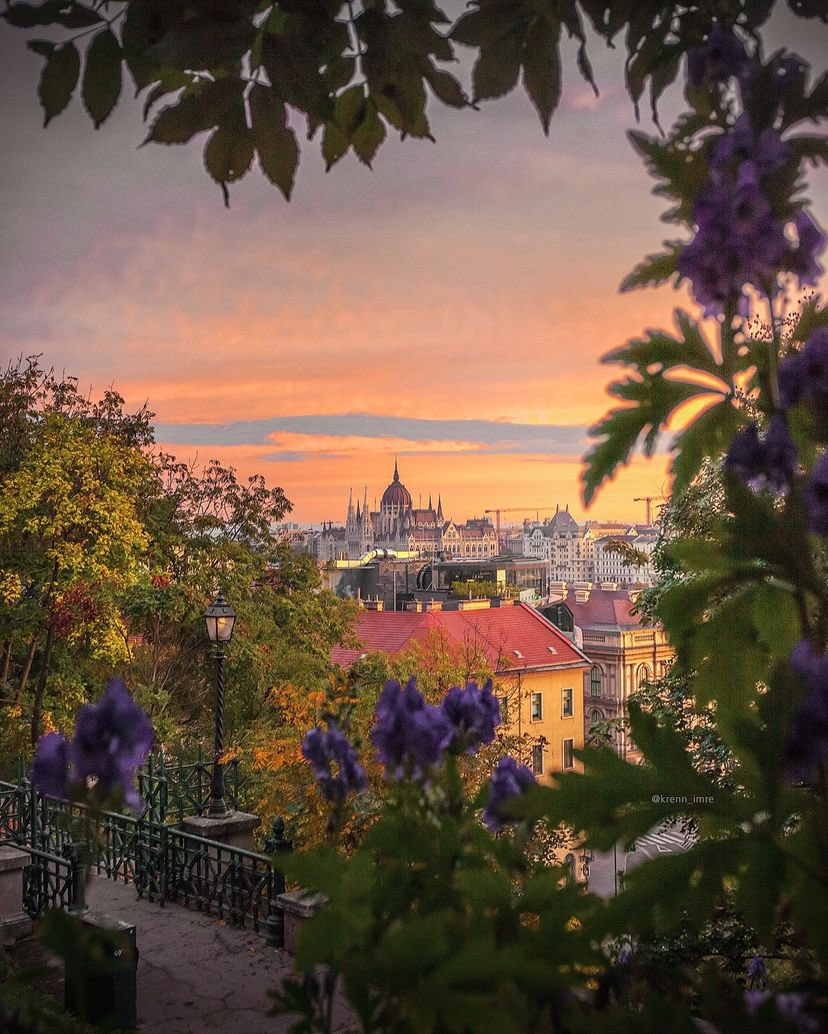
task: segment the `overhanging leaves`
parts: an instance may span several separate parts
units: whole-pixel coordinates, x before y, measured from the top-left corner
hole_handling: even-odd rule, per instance
[[[65,109],[70,100],[78,81],[80,70],[80,58],[74,43],[67,42],[48,56],[42,72],[39,87],[39,96],[44,113],[44,125],[48,125],[51,119]]]
[[[111,29],[107,28],[94,36],[87,50],[82,89],[82,97],[85,106],[97,129],[105,121],[114,109],[121,91],[121,67],[122,57],[120,44]]]

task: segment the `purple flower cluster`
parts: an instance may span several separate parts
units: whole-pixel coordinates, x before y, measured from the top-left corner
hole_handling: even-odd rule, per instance
[[[820,328],[811,334],[800,352],[786,357],[780,364],[778,373],[780,402],[786,409],[804,400],[816,410],[828,408],[828,328]]]
[[[492,681],[488,680],[481,689],[475,682],[468,682],[465,688],[455,687],[451,688],[441,704],[441,709],[453,726],[455,733],[451,746],[459,752],[474,754],[480,746],[491,742],[495,736],[495,728],[500,722],[500,708],[499,703],[492,690]]]
[[[774,128],[767,127],[757,132],[746,109],[728,130],[717,138],[711,148],[709,181],[694,201],[693,216],[697,228],[695,237],[683,248],[678,265],[680,274],[692,282],[694,294],[708,316],[723,314],[729,302],[740,300],[747,283],[769,295],[779,272],[787,271],[797,276],[802,285],[814,284],[822,271],[816,257],[825,247],[826,237],[808,213],[800,209],[792,219],[775,212],[771,200],[770,180],[793,160],[791,148]],[[745,99],[763,66],[749,57],[742,42],[716,22],[706,43],[688,53],[688,80],[695,87],[736,77]],[[804,82],[802,66],[795,59],[777,55],[771,67],[778,102],[784,103],[789,93]],[[796,242],[788,235],[794,230]]]
[[[330,723],[328,729],[315,728],[307,733],[303,739],[301,748],[303,757],[310,762],[315,776],[319,782],[322,794],[330,801],[342,801],[352,791],[361,791],[368,784],[364,769],[359,763],[353,748],[343,733],[334,724]],[[332,763],[337,765],[337,770],[334,776],[331,767]]]
[[[767,970],[764,958],[756,953],[751,959],[748,966],[747,977],[747,983],[750,988],[759,989],[764,987],[767,979]]]
[[[371,738],[389,777],[399,779],[406,775],[414,779],[424,778],[430,768],[439,764],[447,750],[457,753],[474,754],[480,746],[493,741],[500,718],[499,702],[493,693],[491,679],[481,687],[470,681],[464,688],[452,687],[439,707],[428,704],[416,687],[416,679],[411,677],[404,688],[394,679],[386,683],[376,706],[376,722]]]
[[[799,211],[792,222],[798,239],[793,244],[787,235],[788,219],[777,217],[767,193],[768,180],[791,160],[791,149],[775,129],[768,128],[757,134],[747,113],[743,113],[729,130],[718,138],[712,149],[710,179],[695,201],[693,214],[697,229],[695,237],[684,248],[679,259],[680,274],[692,281],[695,297],[705,308],[706,316],[723,313],[728,301],[739,298],[746,283],[768,294],[778,271],[787,270],[796,274],[802,284],[813,284],[822,270],[815,257],[825,247],[825,236],[806,212]]]
[[[754,1016],[768,1003],[772,1001],[775,1005],[775,1010],[779,1017],[788,1023],[799,1034],[818,1034],[820,1027],[819,1021],[805,1011],[806,1000],[804,996],[796,993],[786,993],[774,995],[768,990],[749,990],[744,993],[744,1003],[748,1015]]]
[[[536,783],[534,776],[526,766],[520,765],[513,757],[507,756],[500,759],[491,778],[489,799],[483,814],[483,822],[491,832],[497,832],[505,825],[515,821],[503,813],[502,807],[504,803],[520,795],[529,787]]]
[[[71,742],[58,732],[49,734],[40,739],[29,776],[40,791],[48,796],[69,797],[76,788],[86,786],[92,788],[97,798],[103,802],[119,791],[130,808],[140,810],[142,803],[134,788],[135,774],[145,761],[153,742],[153,731],[148,717],[134,702],[122,680],[113,678],[108,684],[105,693],[98,703],[81,707],[78,713],[74,737]]]
[[[752,422],[735,436],[725,461],[725,467],[732,474],[747,484],[750,489],[755,492],[766,490],[779,493],[786,493],[793,481],[798,461],[797,451],[788,431],[786,419],[779,413],[772,417],[766,434],[761,438],[756,423]]]
[[[802,679],[806,687],[806,695],[801,707],[794,719],[789,737],[785,746],[784,759],[786,777],[790,782],[807,781],[812,777],[818,764],[828,753],[828,654],[818,653],[810,640],[800,640],[792,650],[789,660],[790,666]]]
[[[370,736],[389,777],[399,779],[408,776],[413,779],[423,779],[430,768],[438,764],[456,734],[456,730],[443,710],[428,704],[416,687],[416,679],[411,677],[404,688],[395,680],[387,681],[376,705],[376,722]]]

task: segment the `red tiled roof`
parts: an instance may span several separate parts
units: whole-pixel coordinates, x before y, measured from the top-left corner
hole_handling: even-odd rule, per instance
[[[635,605],[626,592],[592,589],[587,602],[577,603],[572,592],[565,601],[566,605],[573,614],[575,624],[582,628],[600,625],[618,627],[641,627],[641,617],[630,613]]]
[[[507,670],[546,669],[559,666],[587,665],[587,661],[567,637],[535,610],[523,603],[479,610],[406,612],[361,610],[354,629],[363,649],[346,649],[338,645],[331,652],[332,662],[347,668],[365,652],[383,652],[394,655],[412,642],[424,643],[432,632],[441,631],[459,645],[473,641],[479,643],[493,668],[500,671]]]

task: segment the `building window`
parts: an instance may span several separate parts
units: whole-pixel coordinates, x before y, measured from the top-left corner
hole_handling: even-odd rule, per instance
[[[650,683],[652,679],[651,673],[649,667],[645,664],[640,664],[636,670],[636,675],[635,680],[636,688],[640,689],[646,684]]]
[[[574,714],[574,705],[573,688],[562,688],[562,717],[572,717]]]
[[[590,714],[590,724],[594,725],[604,720],[601,713],[598,709],[593,709]]]
[[[563,746],[562,759],[562,768],[565,770],[574,768],[574,739],[564,739],[562,742]]]
[[[543,716],[542,697],[542,693],[538,692],[539,693],[532,693],[530,697],[530,721],[537,721],[541,720]]]
[[[597,666],[593,666],[590,673],[590,692],[592,696],[598,697],[602,696],[602,674],[601,669]]]
[[[509,703],[508,696],[503,696],[498,698],[500,719],[502,723],[507,724],[509,719]]]
[[[537,776],[543,774],[543,743],[538,743],[532,747],[531,763],[532,773]]]

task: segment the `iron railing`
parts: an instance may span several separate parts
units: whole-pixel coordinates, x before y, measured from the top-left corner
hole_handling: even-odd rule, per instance
[[[32,857],[24,875],[24,909],[35,918],[49,908],[82,909],[84,865],[102,876],[134,885],[139,896],[163,905],[170,900],[228,921],[233,925],[264,932],[269,945],[283,947],[284,916],[276,901],[285,888],[283,875],[274,867],[271,855],[290,850],[281,819],[274,820],[272,833],[266,844],[267,854],[249,851],[189,834],[158,820],[149,806],[141,817],[92,810],[81,804],[44,796],[24,779],[15,784],[0,782],[0,843],[15,844]]]
[[[149,756],[146,767],[138,773],[139,794],[145,802],[155,822],[175,821],[180,826],[185,817],[204,815],[208,810],[211,794],[212,759],[204,759],[200,748],[196,760],[186,762],[181,758],[174,760],[165,759],[163,754]],[[230,809],[238,809],[240,783],[238,758],[233,758],[225,764],[225,798]]]

